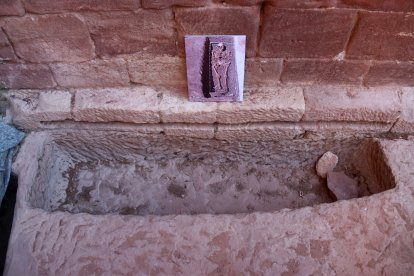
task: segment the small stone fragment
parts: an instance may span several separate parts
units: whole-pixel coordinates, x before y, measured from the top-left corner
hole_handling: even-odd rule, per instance
[[[338,162],[338,156],[333,153],[329,151],[322,155],[322,156],[318,161],[316,165],[316,169],[317,173],[320,177],[325,178],[327,177],[327,173],[332,172]]]
[[[331,190],[334,194],[336,196],[337,200],[347,200],[358,197],[358,181],[355,179],[348,177],[345,173],[341,171],[342,172],[329,172],[327,175],[327,183],[329,190]]]

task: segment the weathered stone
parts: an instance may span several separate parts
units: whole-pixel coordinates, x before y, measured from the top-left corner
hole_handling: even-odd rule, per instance
[[[55,13],[69,11],[105,11],[128,10],[134,10],[140,8],[140,0],[127,0],[109,1],[91,0],[87,1],[77,0],[44,0],[40,1],[36,0],[25,0],[24,4],[27,11],[33,13]]]
[[[305,109],[305,103],[302,88],[294,87],[282,87],[278,88],[264,88],[250,89],[245,101],[241,103],[219,103],[217,113],[217,122],[229,124],[255,122],[280,121],[299,121],[303,116]]]
[[[264,57],[310,58],[319,58],[321,57],[332,58],[344,51],[348,39],[356,19],[356,12],[347,10],[292,10],[278,9],[274,7],[268,6],[265,10],[263,21],[263,35],[261,38],[259,49],[259,54]]]
[[[75,15],[68,14],[64,15],[51,15],[35,16],[31,15],[20,18],[13,18],[7,19],[6,23],[3,27],[11,41],[18,56],[23,59],[32,62],[56,62],[63,61],[76,62],[88,60],[94,57],[93,44],[91,40],[85,24]]]
[[[283,60],[281,59],[252,58],[254,59],[246,59],[246,87],[265,86],[275,86],[279,81],[280,76],[283,68]]]
[[[346,57],[350,59],[375,60],[393,60],[410,61],[414,60],[414,49],[412,46],[414,43],[414,15],[410,14],[394,13],[377,13],[361,12],[359,15],[359,21],[348,48]]]
[[[365,77],[364,84],[367,86],[380,86],[385,85],[408,86],[414,86],[414,63],[410,62],[382,62],[380,63],[374,63],[369,70],[367,75]]]
[[[338,200],[347,200],[358,197],[358,181],[354,179],[349,177],[343,172],[332,172],[332,171],[327,173],[327,183],[329,190],[331,190]]]
[[[248,57],[254,56],[256,51],[256,43],[259,27],[260,16],[260,11],[258,7],[236,7],[214,6],[216,7],[192,8],[177,8],[175,11],[175,18],[178,24],[179,48],[179,54],[184,56],[184,35],[204,35],[208,34],[231,35],[246,35],[247,39],[246,47],[247,46],[246,52]]]
[[[15,15],[20,16],[24,14],[25,12],[22,4],[20,0],[0,0],[0,16],[11,16]]]
[[[309,139],[315,140],[320,139],[337,139],[358,138],[362,138],[375,137],[387,133],[390,129],[392,125],[391,123],[370,123],[348,122],[342,121],[344,122],[303,122],[299,125],[305,130],[304,138]]]
[[[176,55],[176,42],[172,12],[168,9],[162,10],[145,10],[141,9],[134,12],[87,13],[82,14],[88,25],[93,39],[95,43],[96,51],[99,56],[108,56],[122,54],[138,53],[142,55]]]
[[[0,28],[0,62],[5,61],[16,61],[17,59],[17,58],[6,36],[2,30]]]
[[[215,127],[212,125],[204,125],[184,124],[164,124],[162,125],[164,133],[168,136],[177,136],[187,138],[191,137],[192,138],[209,139],[213,139],[215,134]]]
[[[401,113],[399,119],[391,131],[397,133],[410,134],[414,133],[414,88],[403,88],[402,91],[402,108]]]
[[[217,104],[212,102],[210,103],[205,103],[189,102],[186,96],[174,94],[175,93],[164,92],[162,100],[160,105],[161,121],[164,123],[212,123],[216,122],[217,110]]]
[[[210,0],[199,0],[195,1],[191,0],[142,0],[142,4],[143,8],[157,9],[161,9],[168,8],[174,6],[197,7],[205,6],[210,3]]]
[[[362,84],[363,75],[368,71],[369,64],[361,62],[337,61],[313,60],[287,60],[284,64],[283,72],[280,80],[284,83],[318,84],[349,84],[358,85]]]
[[[159,106],[162,94],[148,87],[128,87],[130,88],[85,89],[77,90],[75,96],[75,101],[73,111],[73,116],[76,121],[97,122],[120,122],[143,123],[160,123]]]
[[[52,91],[45,91],[39,92],[35,90],[24,90],[22,91],[11,91],[8,93],[8,97],[11,104],[11,110],[14,124],[26,130],[33,130],[39,127],[42,122],[61,121],[71,119],[71,103],[72,95],[67,91],[62,90]]]
[[[219,124],[216,133],[215,138],[221,140],[231,140],[229,141],[245,140],[249,141],[256,140],[278,140],[291,139],[304,133],[301,127],[293,124],[275,123],[255,123],[253,124],[231,125],[223,125]]]
[[[410,1],[400,0],[386,0],[382,1],[370,0],[341,0],[342,6],[353,8],[361,8],[369,10],[390,11],[414,12],[414,2]]]
[[[128,55],[126,57],[129,74],[132,82],[145,85],[156,87],[158,86],[171,88],[171,86],[184,87],[186,86],[185,64],[185,60],[181,58],[164,56],[162,57],[144,58],[133,55]]]
[[[8,63],[6,64],[0,64],[0,88],[13,89],[20,89],[25,88],[32,89],[51,88],[57,86],[54,80],[51,72],[48,66],[39,64],[14,64]]]
[[[364,122],[375,122],[392,123],[396,121],[399,115],[401,108],[401,103],[398,90],[391,88],[370,88],[346,87],[312,86],[304,89],[304,93],[306,110],[303,119],[305,121],[341,121]]]
[[[316,165],[316,170],[318,175],[323,178],[326,178],[328,173],[333,171],[333,170],[336,166],[338,163],[338,156],[333,153],[329,151],[328,151],[321,156]]]
[[[335,7],[337,4],[338,0],[294,0],[296,1],[288,0],[269,0],[270,4],[275,6],[278,8],[296,8],[305,9],[310,8],[308,9],[323,8],[328,8]]]
[[[96,60],[80,63],[57,63],[49,65],[51,68],[58,84],[63,87],[101,87],[124,86],[129,85],[129,78],[126,63],[123,59],[112,59],[108,60]]]

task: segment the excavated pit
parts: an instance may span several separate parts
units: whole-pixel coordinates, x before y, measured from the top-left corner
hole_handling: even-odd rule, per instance
[[[288,208],[294,209],[333,201],[325,180],[316,175],[315,164],[321,155],[328,150],[333,152],[339,156],[339,162],[335,170],[342,170],[349,176],[358,180],[359,197],[366,196],[396,187],[381,150],[376,141],[368,139],[320,140],[303,139],[278,141],[226,141],[168,137],[164,135],[142,136],[129,132],[104,131],[78,132],[69,131],[64,133],[51,133],[44,143],[43,155],[39,160],[38,174],[29,190],[29,201],[32,206],[50,211],[65,211],[73,213],[87,212],[93,214],[158,215],[181,214],[225,214],[246,213],[258,211],[268,212]]]

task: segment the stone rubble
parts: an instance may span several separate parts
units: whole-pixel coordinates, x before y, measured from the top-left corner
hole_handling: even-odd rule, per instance
[[[328,173],[333,171],[338,162],[338,156],[333,153],[329,151],[322,155],[322,156],[318,161],[316,165],[316,170],[318,175],[323,178],[326,178]]]

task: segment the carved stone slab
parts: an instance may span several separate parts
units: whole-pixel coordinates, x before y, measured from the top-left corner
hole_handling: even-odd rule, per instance
[[[192,36],[185,36],[185,43],[189,97],[190,101],[204,102],[211,101],[219,102],[224,101],[243,101],[243,95],[244,72],[245,58],[245,49],[246,37],[242,35],[228,35]]]

